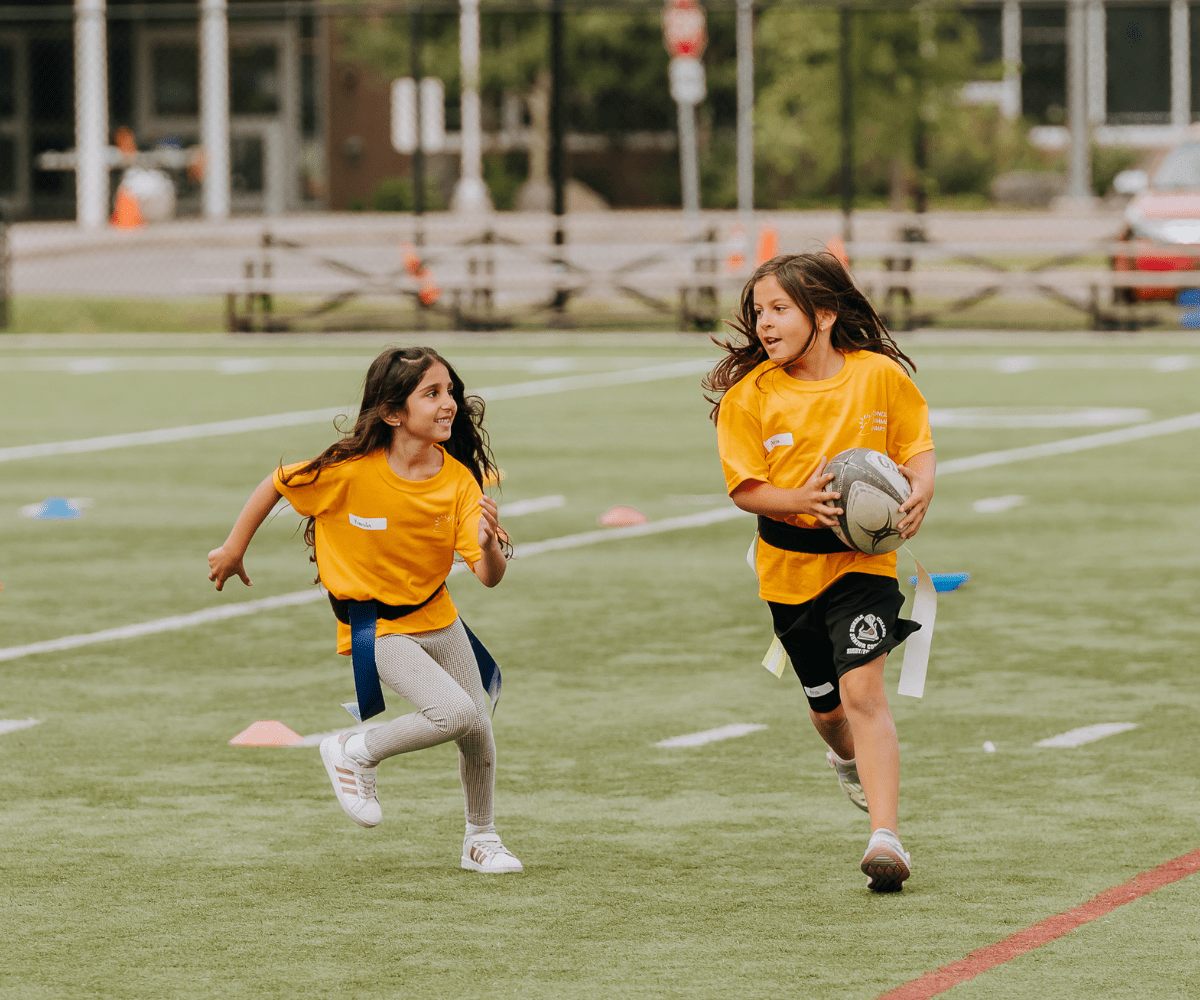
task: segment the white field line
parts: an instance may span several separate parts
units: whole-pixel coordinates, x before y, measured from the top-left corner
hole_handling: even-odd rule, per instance
[[[685,748],[696,747],[723,740],[747,735],[753,732],[767,729],[767,725],[757,724],[737,723],[703,731],[670,738],[659,742],[654,745],[660,748]]]
[[[59,455],[85,453],[135,446],[156,444],[250,432],[276,428],[329,422],[341,415],[349,416],[353,408],[340,407],[308,410],[83,439],[0,448],[0,462]],[[703,373],[711,368],[712,362],[706,359],[691,359],[686,361],[609,372],[541,379],[481,388],[472,392],[488,401],[538,396],[591,388],[641,383]]]
[[[237,603],[120,627],[0,649],[0,662],[42,653],[63,651],[93,644],[173,631],[279,608],[315,603],[326,600],[325,593],[317,588],[262,599]],[[515,546],[514,557],[521,558],[555,550],[575,548],[606,541],[697,527],[747,515],[737,507],[727,508],[640,525],[589,532]],[[467,571],[465,564],[458,563],[451,568],[451,576]]]
[[[1151,411],[1141,408],[1099,407],[970,407],[944,409],[932,408],[928,411],[930,427],[936,428],[995,429],[1098,427],[1126,425],[1150,421]]]
[[[975,512],[980,513],[1000,513],[1024,505],[1027,501],[1027,496],[1013,494],[976,500],[972,505]]]
[[[3,734],[24,729],[29,728],[38,724],[40,720],[31,719],[19,720],[0,719],[0,734]]]
[[[501,518],[517,517],[563,507],[567,503],[564,495],[552,495],[507,503],[499,507],[499,514]]]
[[[1200,368],[1200,354],[1120,354],[1014,355],[925,355],[915,352],[919,370],[982,370],[1005,374],[1015,374],[1043,370],[1147,370],[1163,373],[1177,372]]]
[[[1106,737],[1137,728],[1137,723],[1102,723],[1089,726],[1077,728],[1044,740],[1039,741],[1035,745],[1041,748],[1072,748],[1096,741]]]
[[[1200,428],[1200,412],[1189,415],[1093,434],[1029,446],[985,453],[946,461],[938,465],[937,474],[944,475],[986,468],[1031,459],[1071,453]]]
[[[42,355],[28,358],[0,358],[0,373],[21,372],[47,372],[86,375],[128,372],[210,372],[228,375],[299,371],[365,371],[376,355],[280,356],[231,356],[131,355],[109,356],[71,355]],[[455,356],[450,359],[456,370],[523,371],[533,374],[555,375],[578,370],[668,362],[667,358],[620,356],[573,357],[568,356]]]

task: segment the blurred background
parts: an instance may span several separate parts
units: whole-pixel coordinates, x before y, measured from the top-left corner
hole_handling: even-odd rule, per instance
[[[80,0],[34,4],[0,1],[0,209],[8,223],[4,323],[16,331],[563,327],[708,328],[730,309],[753,264],[766,255],[837,245],[898,327],[1102,328],[1188,325],[1195,205],[1138,207],[1153,190],[1200,190],[1200,147],[1190,137],[1200,110],[1200,46],[1189,2],[822,3],[668,0],[381,0]],[[1175,272],[1158,287],[1136,271]],[[1157,177],[1174,150],[1174,183]]]

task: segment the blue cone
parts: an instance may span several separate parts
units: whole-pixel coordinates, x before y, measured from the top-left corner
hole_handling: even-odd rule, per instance
[[[39,506],[34,514],[32,519],[43,520],[77,519],[81,517],[81,510],[64,497],[50,497]]]
[[[940,593],[954,591],[970,579],[970,574],[966,572],[956,572],[954,573],[934,573],[930,575],[935,591]],[[910,584],[915,586],[917,582],[917,577],[913,576],[908,578]]]

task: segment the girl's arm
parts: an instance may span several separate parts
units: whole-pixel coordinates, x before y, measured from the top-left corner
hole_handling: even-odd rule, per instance
[[[478,579],[487,587],[495,587],[503,578],[507,565],[507,561],[499,539],[502,530],[499,524],[497,505],[491,497],[483,496],[479,501],[482,513],[479,524],[479,542],[483,553],[482,558],[471,567]]]
[[[830,505],[829,501],[840,499],[840,493],[828,492],[824,489],[835,476],[830,473],[824,473],[828,459],[823,455],[818,469],[802,488],[788,489],[757,480],[747,480],[737,486],[731,497],[736,506],[751,513],[778,518],[794,514],[812,515],[823,526],[832,527],[837,524],[836,515],[843,513],[841,509]]]
[[[251,539],[281,497],[274,485],[272,476],[268,476],[256,489],[244,507],[228,537],[222,545],[208,554],[208,561],[210,568],[208,579],[215,582],[215,590],[221,591],[226,580],[236,574],[247,587],[253,585],[244,568],[243,558]]]
[[[908,480],[912,491],[909,498],[898,508],[903,516],[897,526],[900,530],[902,538],[907,539],[914,537],[920,527],[933,495],[936,466],[935,452],[931,450],[919,454],[910,459],[908,465],[897,466]]]

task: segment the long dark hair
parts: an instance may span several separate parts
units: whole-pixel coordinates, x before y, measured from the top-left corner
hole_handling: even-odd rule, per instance
[[[324,469],[390,447],[394,428],[384,420],[384,415],[402,409],[433,364],[442,363],[449,373],[452,397],[458,406],[451,425],[451,437],[441,445],[447,453],[463,464],[481,486],[499,481],[499,473],[483,423],[485,407],[482,397],[466,395],[464,383],[455,370],[436,350],[428,347],[386,348],[370,365],[364,380],[362,400],[354,426],[348,431],[339,431],[344,435],[315,458],[280,476],[285,485],[299,479],[303,485],[315,482]],[[304,540],[309,547],[315,546],[315,518],[309,517],[304,529]]]
[[[757,318],[754,308],[754,286],[766,276],[774,276],[787,295],[808,318],[813,331],[797,355],[774,366],[785,369],[799,361],[815,344],[818,330],[817,311],[827,311],[837,314],[830,332],[831,345],[841,353],[864,350],[885,355],[898,364],[916,370],[916,364],[901,351],[875,309],[854,284],[842,261],[828,252],[776,256],[760,265],[750,277],[742,292],[739,316],[726,322],[736,334],[733,338],[713,341],[728,353],[702,381],[706,400],[713,404],[711,418],[716,421],[723,394],[769,357],[756,332]]]

